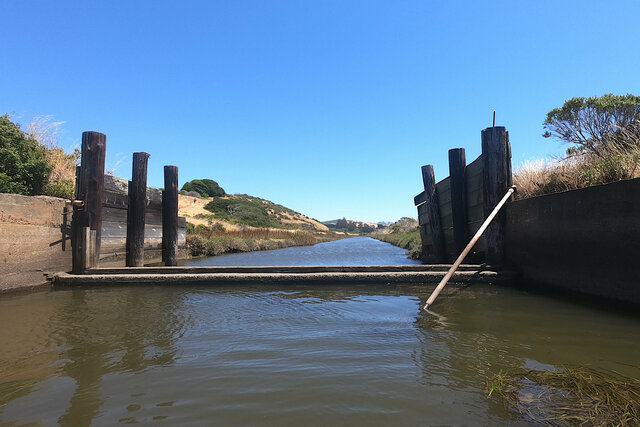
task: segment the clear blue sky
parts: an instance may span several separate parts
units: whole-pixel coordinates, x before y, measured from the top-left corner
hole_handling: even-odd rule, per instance
[[[181,184],[195,178],[214,178],[230,193],[246,193],[273,200],[322,221],[340,217],[376,221],[416,215],[411,198],[421,190],[420,165],[434,164],[438,180],[448,175],[447,149],[464,146],[469,162],[480,153],[480,130],[491,125],[491,112],[497,109],[497,123],[510,131],[514,168],[524,161],[561,154],[565,147],[541,137],[544,114],[573,96],[640,93],[639,1],[345,1],[52,1],[0,0],[0,114],[11,113],[24,125],[34,116],[51,115],[55,121],[63,121],[59,142],[65,149],[78,145],[84,129],[107,133],[107,164],[119,176],[129,178],[133,151],[149,151],[149,185],[163,186],[163,164],[178,165]]]

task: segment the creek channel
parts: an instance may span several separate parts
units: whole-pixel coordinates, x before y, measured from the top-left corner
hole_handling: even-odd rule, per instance
[[[217,287],[155,286],[65,289],[0,298],[0,425],[109,425],[153,421],[168,425],[422,425],[528,425],[527,421],[487,395],[487,381],[497,372],[513,369],[553,369],[566,365],[610,369],[640,379],[640,322],[637,317],[511,288],[477,284],[447,287],[430,314],[420,311],[433,285],[282,286],[274,285]],[[402,249],[367,238],[352,238],[318,245],[194,260],[191,265],[232,265],[391,264],[410,263]]]

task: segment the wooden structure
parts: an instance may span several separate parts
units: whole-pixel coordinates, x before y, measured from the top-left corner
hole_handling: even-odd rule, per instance
[[[168,167],[171,171],[171,198],[165,202],[160,190],[146,187],[148,153],[134,153],[132,176],[132,182],[110,176],[105,176],[106,135],[96,132],[83,132],[81,164],[77,169],[77,175],[75,196],[72,202],[73,212],[71,231],[72,255],[72,271],[78,275],[90,268],[97,267],[101,261],[112,261],[125,258],[127,266],[142,266],[145,260],[154,259],[154,252],[171,253],[167,265],[175,265],[180,244],[184,244],[186,237],[186,221],[178,216],[177,166]],[[162,250],[161,243],[166,241],[168,246],[167,250]],[[165,235],[171,236],[165,241]]]
[[[511,151],[509,143],[508,133],[504,127],[491,127],[482,131],[482,154],[467,166],[463,147],[449,150],[449,164],[450,176],[436,183],[432,165],[422,166],[422,173],[424,190],[413,199],[417,207],[422,247],[422,260],[429,263],[438,263],[451,262],[456,259],[468,241],[470,236],[474,235],[486,217],[493,209],[512,183],[511,172]],[[504,234],[506,218],[502,211],[489,227],[468,257],[466,262],[485,262],[497,265],[502,264],[504,259]]]

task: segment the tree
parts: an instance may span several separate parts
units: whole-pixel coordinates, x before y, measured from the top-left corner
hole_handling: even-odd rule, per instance
[[[601,157],[610,149],[628,149],[630,145],[638,144],[640,136],[640,96],[629,94],[622,96],[607,94],[601,97],[579,98],[573,98],[565,102],[562,107],[551,110],[543,124],[545,130],[544,137],[555,137],[565,142],[577,145],[567,150],[569,155],[586,152],[595,154]]]
[[[210,179],[197,179],[185,183],[181,189],[183,191],[194,191],[199,193],[203,197],[207,197],[211,196],[216,197],[224,196],[226,194],[223,188],[219,186],[217,182]]]
[[[46,158],[46,149],[33,138],[26,135],[20,130],[19,126],[11,122],[8,115],[2,115],[0,119],[0,192],[28,195],[40,194],[47,181],[52,168]]]

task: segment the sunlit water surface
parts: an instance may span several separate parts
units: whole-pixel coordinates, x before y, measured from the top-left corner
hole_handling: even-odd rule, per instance
[[[527,424],[487,395],[485,383],[493,372],[520,367],[547,368],[563,365],[584,365],[615,370],[629,376],[640,378],[640,323],[637,318],[502,287],[479,285],[447,288],[429,315],[419,311],[433,286],[391,285],[351,286],[272,286],[240,287],[151,286],[61,290],[0,298],[0,425],[114,425],[119,423],[154,422],[166,425],[478,425]]]

